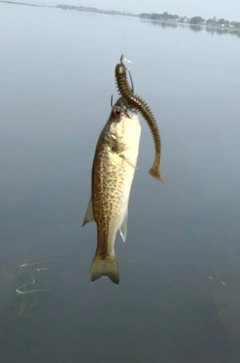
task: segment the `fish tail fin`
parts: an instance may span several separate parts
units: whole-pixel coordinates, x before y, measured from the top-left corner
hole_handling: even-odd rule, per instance
[[[92,264],[90,270],[90,279],[92,283],[101,277],[107,277],[116,285],[120,284],[119,283],[119,277],[117,261],[115,256],[111,256],[111,259],[109,256],[100,259],[96,254],[93,259]]]

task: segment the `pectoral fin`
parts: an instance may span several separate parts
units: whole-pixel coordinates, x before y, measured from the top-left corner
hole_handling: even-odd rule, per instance
[[[119,231],[123,241],[124,242],[126,241],[127,231],[127,227],[128,213],[128,209],[126,209],[122,223],[119,229]]]
[[[93,217],[92,201],[91,197],[87,208],[87,210],[85,216],[84,221],[82,225],[83,226],[88,223],[93,221],[94,220]]]
[[[135,169],[136,169],[136,166],[133,165],[131,161],[122,154],[119,154],[119,156],[131,166]]]

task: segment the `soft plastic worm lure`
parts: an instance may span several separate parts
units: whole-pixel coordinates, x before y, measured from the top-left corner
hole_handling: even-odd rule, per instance
[[[120,59],[120,63],[116,66],[115,70],[115,74],[117,86],[120,94],[126,102],[129,108],[140,112],[146,121],[151,131],[153,137],[155,148],[155,156],[153,164],[149,171],[149,174],[156,179],[163,182],[163,178],[161,176],[160,169],[161,147],[161,142],[160,135],[156,121],[152,112],[150,108],[144,100],[138,96],[134,94],[133,84],[131,74],[128,70],[132,87],[130,87],[127,78],[127,69],[123,62],[123,54]]]

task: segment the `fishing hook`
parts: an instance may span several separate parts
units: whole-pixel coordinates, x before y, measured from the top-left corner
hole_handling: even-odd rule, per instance
[[[129,69],[128,70],[127,68],[128,72],[130,78],[131,86],[132,93],[134,94],[134,87],[132,78],[131,73]]]
[[[111,95],[111,104],[110,102],[112,109],[113,107],[113,95]]]

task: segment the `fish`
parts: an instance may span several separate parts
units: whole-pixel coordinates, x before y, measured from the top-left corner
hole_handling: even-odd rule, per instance
[[[116,65],[115,70],[115,75],[116,83],[118,90],[120,94],[131,109],[139,111],[142,115],[146,121],[149,127],[152,134],[155,148],[155,154],[154,161],[152,166],[149,170],[149,174],[154,178],[162,182],[163,180],[160,170],[161,148],[161,140],[159,131],[157,123],[153,114],[150,108],[146,102],[140,97],[134,94],[134,90],[133,83],[130,71],[128,70],[129,75],[131,83],[131,87],[129,86],[127,78],[127,69],[123,62],[123,54],[120,59],[120,63]]]
[[[83,226],[93,220],[97,226],[97,246],[95,254],[93,258],[89,274],[92,283],[101,277],[108,277],[115,285],[119,285],[119,274],[117,261],[114,248],[117,232],[119,231],[123,241],[126,242],[129,197],[136,168],[138,156],[141,132],[141,128],[137,112],[127,109],[124,98],[120,97],[112,107],[109,118],[101,132],[96,147],[92,167],[92,175],[91,196],[85,216]]]

